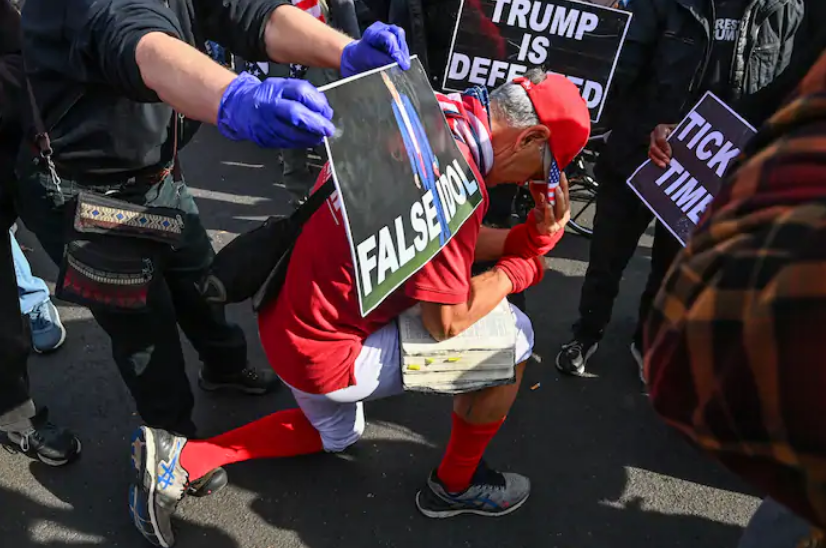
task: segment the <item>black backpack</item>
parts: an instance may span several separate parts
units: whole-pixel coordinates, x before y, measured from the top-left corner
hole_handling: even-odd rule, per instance
[[[217,253],[209,272],[199,285],[199,289],[209,302],[217,304],[239,303],[252,298],[253,310],[257,311],[277,297],[284,283],[293,248],[303,226],[333,192],[335,186],[331,174],[327,181],[320,187],[289,217],[271,217],[258,227],[237,237]]]

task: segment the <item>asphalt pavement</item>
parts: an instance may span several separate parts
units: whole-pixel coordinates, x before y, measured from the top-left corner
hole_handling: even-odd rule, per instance
[[[637,300],[647,275],[651,238],[646,236],[626,273],[611,327],[592,363],[593,378],[561,378],[552,363],[559,346],[568,339],[587,262],[589,240],[569,233],[552,253],[552,271],[528,295],[528,311],[534,322],[540,363],[528,368],[522,392],[506,424],[487,451],[491,464],[528,475],[534,484],[530,502],[514,515],[498,519],[466,518],[433,522],[417,514],[412,498],[442,454],[450,429],[450,398],[414,395],[367,404],[368,427],[365,438],[348,454],[243,463],[229,467],[230,486],[210,498],[185,500],[178,510],[178,548],[455,548],[501,546],[508,548],[733,548],[758,502],[752,491],[657,421],[642,390],[628,347],[634,326]],[[54,419],[76,431],[83,440],[83,458],[69,468],[55,469],[0,450],[0,548],[51,547],[147,547],[129,521],[126,489],[129,479],[128,437],[140,420],[111,358],[108,339],[86,310],[58,303],[68,334],[65,347],[53,355],[32,357],[30,367],[35,398],[49,406]],[[205,128],[183,153],[183,167],[217,247],[269,215],[287,213],[288,194],[279,185],[277,153],[223,140],[212,128]],[[205,435],[221,432],[274,411],[294,406],[287,391],[263,398],[207,395],[196,389],[196,419]],[[229,314],[246,329],[252,361],[265,365],[250,305],[233,306]],[[29,233],[18,232],[35,272],[52,284],[57,273]],[[195,380],[199,364],[191,346],[186,346],[190,377]]]

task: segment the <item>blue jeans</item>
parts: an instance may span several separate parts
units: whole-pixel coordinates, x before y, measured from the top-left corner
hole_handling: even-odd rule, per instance
[[[30,266],[26,257],[16,240],[14,234],[10,232],[9,235],[11,241],[11,245],[20,302],[20,308],[23,314],[29,314],[39,305],[50,299],[49,289],[43,280],[37,277],[33,276]]]

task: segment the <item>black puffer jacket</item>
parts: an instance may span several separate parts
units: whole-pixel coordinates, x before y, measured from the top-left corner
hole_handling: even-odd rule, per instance
[[[603,179],[624,180],[646,159],[650,132],[659,124],[679,122],[705,91],[701,88],[710,55],[711,35],[715,15],[714,0],[631,0],[629,8],[633,15],[626,42],[618,64],[604,120],[613,132],[597,166],[598,175]],[[796,36],[804,17],[804,0],[752,0],[746,11],[731,70],[732,106],[736,109],[739,101],[756,93],[774,81],[791,62]],[[752,123],[760,124],[762,120],[751,119]]]

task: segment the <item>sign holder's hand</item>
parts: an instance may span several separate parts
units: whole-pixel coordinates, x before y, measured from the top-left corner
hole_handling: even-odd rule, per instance
[[[241,74],[230,83],[222,97],[218,115],[218,128],[223,135],[232,140],[249,140],[264,148],[307,148],[317,146],[323,142],[323,138],[333,136],[335,129],[331,121],[333,112],[325,96],[306,80],[271,78],[262,81],[248,74]]]
[[[663,169],[667,167],[671,160],[672,156],[672,150],[670,145],[667,140],[675,128],[676,124],[659,124],[652,132],[650,136],[649,158],[654,164]]]
[[[340,70],[342,77],[348,77],[372,69],[395,63],[403,70],[408,70],[410,66],[410,55],[408,46],[406,42],[405,31],[399,27],[377,22],[366,29],[361,39],[350,43],[345,47],[341,57]]]

